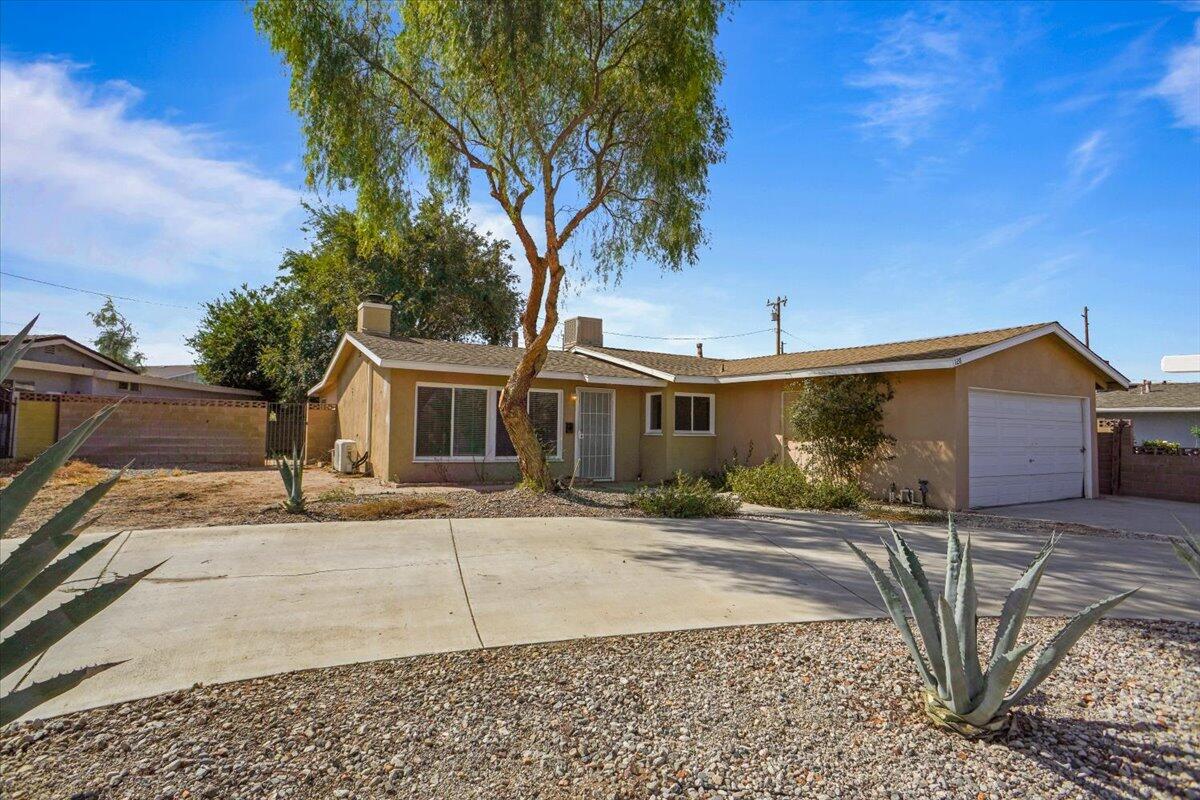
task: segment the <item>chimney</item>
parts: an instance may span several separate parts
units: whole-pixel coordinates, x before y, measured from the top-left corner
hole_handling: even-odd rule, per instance
[[[356,330],[360,332],[387,336],[391,336],[391,319],[392,309],[391,305],[383,302],[383,296],[376,294],[366,294],[357,308],[357,325]]]
[[[564,321],[564,331],[563,350],[569,350],[576,346],[584,346],[603,347],[603,340],[602,319],[586,317],[572,317]]]
[[[519,347],[519,336],[518,331],[515,330],[510,333],[510,346],[514,348]]]
[[[699,359],[704,357],[703,350],[703,342],[696,342],[696,355]]]

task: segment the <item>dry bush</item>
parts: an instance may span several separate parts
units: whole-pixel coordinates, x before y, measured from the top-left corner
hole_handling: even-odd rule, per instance
[[[426,510],[438,508],[446,508],[451,505],[441,497],[411,496],[409,497],[398,497],[375,500],[344,506],[337,511],[340,517],[350,520],[371,520],[386,519],[404,516]]]
[[[61,466],[49,482],[51,485],[68,486],[92,486],[111,475],[112,470],[100,467],[82,460],[72,460]]]

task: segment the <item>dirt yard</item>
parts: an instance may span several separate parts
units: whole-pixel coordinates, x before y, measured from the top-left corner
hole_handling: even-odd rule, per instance
[[[91,531],[101,531],[340,520],[362,520],[431,517],[584,516],[636,516],[640,513],[628,508],[628,493],[612,489],[581,489],[556,495],[540,495],[499,486],[487,491],[450,487],[389,487],[372,478],[343,476],[325,468],[309,467],[303,477],[307,508],[303,514],[288,514],[279,507],[284,498],[281,477],[274,468],[201,470],[177,469],[130,470],[95,508],[101,515]],[[67,463],[38,495],[6,536],[25,536],[85,490],[111,474],[111,470],[78,461]],[[9,483],[12,474],[0,476],[0,487]]]

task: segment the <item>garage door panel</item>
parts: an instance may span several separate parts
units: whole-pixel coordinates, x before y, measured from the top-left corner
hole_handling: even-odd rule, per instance
[[[968,400],[969,436],[969,494],[972,507],[1043,501],[1082,496],[1084,479],[1084,423],[1081,399],[971,389]]]

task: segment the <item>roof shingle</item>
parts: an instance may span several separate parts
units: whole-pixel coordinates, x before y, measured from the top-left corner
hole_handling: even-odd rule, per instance
[[[901,361],[951,358],[1044,327],[1051,323],[1039,323],[1028,325],[939,337],[855,347],[808,351],[735,359],[718,359],[607,347],[587,347],[592,350],[677,376],[706,377],[753,375],[865,364],[882,364]]]
[[[515,369],[525,348],[455,342],[409,337],[391,337],[359,332],[349,332],[348,335],[384,360],[389,360],[471,367]],[[646,379],[645,374],[600,360],[568,352],[550,350],[542,371],[580,373],[600,377]]]

